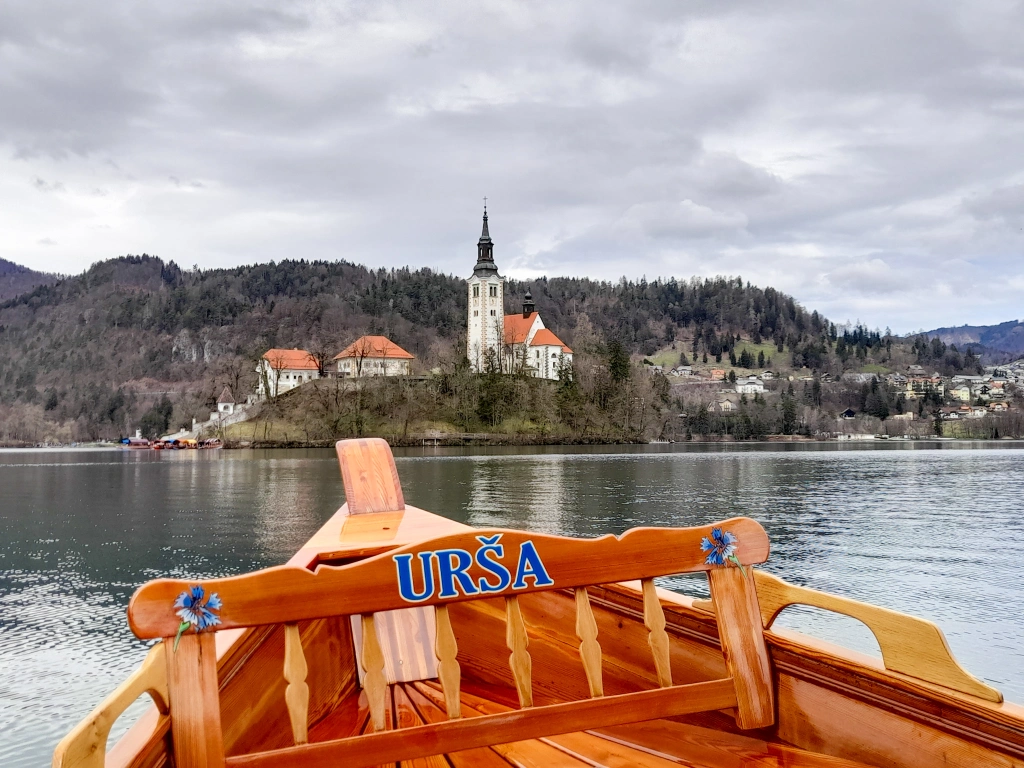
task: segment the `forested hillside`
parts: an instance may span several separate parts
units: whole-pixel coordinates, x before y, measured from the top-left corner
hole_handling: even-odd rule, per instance
[[[0,301],[4,301],[29,291],[39,285],[47,285],[55,283],[58,278],[54,275],[38,272],[0,258]]]
[[[144,423],[176,427],[204,417],[225,384],[240,402],[253,390],[255,361],[269,347],[300,347],[330,358],[361,334],[385,334],[416,356],[414,372],[452,373],[464,358],[466,300],[464,279],[426,269],[374,270],[347,262],[288,261],[219,270],[185,270],[150,255],[129,256],[98,263],[82,274],[45,284],[0,304],[0,440],[30,442],[50,437],[61,441],[119,437]],[[506,312],[516,312],[529,290],[547,325],[575,350],[581,402],[594,401],[606,411],[628,388],[625,373],[612,371],[615,355],[636,367],[645,355],[671,366],[685,360],[749,370],[769,364],[777,370],[803,369],[838,374],[871,366],[921,364],[948,372],[975,368],[978,361],[937,340],[915,339],[912,344],[862,328],[839,329],[816,312],[807,312],[788,295],[732,278],[607,283],[577,277],[507,283]],[[478,400],[459,421],[465,429],[497,424],[482,383]],[[627,404],[623,424],[631,423]]]
[[[220,270],[183,270],[173,263],[147,255],[122,257],[96,264],[83,274],[38,287],[0,305],[0,405],[9,407],[0,418],[25,415],[18,405],[37,405],[36,417],[73,425],[76,439],[124,435],[155,398],[166,393],[177,403],[175,418],[202,412],[225,383],[242,399],[251,390],[254,362],[267,347],[297,347],[334,354],[361,333],[385,334],[417,356],[419,370],[429,370],[443,360],[457,357],[464,338],[466,299],[463,279],[429,270],[373,270],[346,262],[289,261]],[[604,344],[616,339],[631,353],[651,354],[685,332],[700,349],[719,357],[741,336],[794,347],[821,342],[828,334],[828,322],[773,289],[758,289],[738,279],[606,283],[572,277],[508,283],[506,309],[516,312],[529,289],[545,321],[566,343]]]
[[[926,332],[926,336],[938,338],[945,343],[958,345],[961,350],[969,346],[979,353],[983,353],[994,362],[1003,362],[1008,359],[1015,359],[1024,355],[1024,322],[1014,320],[995,325],[983,326],[965,326],[941,328]]]

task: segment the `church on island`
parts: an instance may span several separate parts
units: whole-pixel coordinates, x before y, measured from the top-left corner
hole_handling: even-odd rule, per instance
[[[571,367],[573,352],[551,330],[546,328],[534,304],[531,294],[527,291],[521,313],[506,315],[504,308],[504,278],[498,273],[493,254],[493,242],[489,235],[487,211],[485,206],[481,236],[478,242],[478,258],[472,275],[468,280],[467,353],[472,369],[478,372],[497,370],[506,373],[525,372],[540,378],[557,379],[563,367]]]

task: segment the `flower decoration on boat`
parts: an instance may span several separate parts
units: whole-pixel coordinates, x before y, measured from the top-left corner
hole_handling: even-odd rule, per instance
[[[716,526],[712,529],[710,537],[703,537],[700,546],[701,550],[707,553],[705,563],[709,565],[725,565],[730,562],[738,566],[745,574],[745,570],[735,554],[739,542],[737,537],[732,533]]]
[[[217,593],[212,593],[206,599],[204,588],[200,585],[196,585],[178,595],[174,603],[174,608],[179,609],[175,612],[182,620],[175,638],[174,650],[176,650],[182,634],[193,626],[197,633],[221,623],[221,618],[214,613],[222,607],[222,602]]]

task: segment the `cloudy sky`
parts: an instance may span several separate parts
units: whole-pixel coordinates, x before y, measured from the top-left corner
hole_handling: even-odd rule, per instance
[[[855,320],[900,332],[953,324],[998,322],[1024,316],[1024,9],[1018,2],[886,2],[517,1],[431,2],[189,2],[9,0],[0,4],[0,257],[39,269],[71,273],[118,254],[149,252],[187,266],[214,267],[287,258],[346,259],[374,266],[427,266],[466,276],[473,267],[482,196],[488,196],[498,264],[509,277],[573,275],[599,278],[736,275],[784,290],[836,321]]]

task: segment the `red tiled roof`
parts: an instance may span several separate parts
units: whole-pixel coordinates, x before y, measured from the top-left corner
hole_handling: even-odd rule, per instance
[[[530,346],[561,346],[562,352],[571,354],[572,350],[561,341],[553,332],[546,328],[537,331],[530,343]]]
[[[333,358],[336,360],[346,358],[378,358],[401,359],[414,359],[414,356],[384,336],[362,336]]]
[[[267,360],[271,367],[278,370],[288,369],[293,370],[317,370],[319,367],[314,357],[307,350],[293,349],[275,349],[267,350],[262,357]]]
[[[504,315],[504,344],[519,344],[524,343],[532,326],[537,316],[535,311],[524,318],[522,313],[509,315]]]

